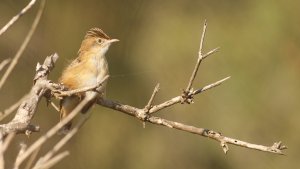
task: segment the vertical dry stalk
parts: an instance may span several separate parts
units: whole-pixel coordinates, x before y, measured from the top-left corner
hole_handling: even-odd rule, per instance
[[[36,0],[31,0],[26,7],[22,9],[20,13],[15,16],[3,27],[2,28],[0,31],[0,36],[11,26],[23,15],[35,4]]]
[[[0,81],[0,91],[6,81],[8,77],[18,62],[19,59],[23,53],[27,46],[31,38],[34,33],[39,22],[41,17],[44,10],[45,2],[45,0],[41,0],[40,6],[36,16],[30,29],[23,42],[21,46],[14,57],[6,71]],[[34,0],[33,0],[34,2],[36,1]]]

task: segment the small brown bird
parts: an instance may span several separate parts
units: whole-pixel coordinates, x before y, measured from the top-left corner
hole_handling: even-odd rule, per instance
[[[116,39],[112,39],[107,35],[99,28],[91,28],[86,34],[83,40],[80,48],[78,52],[78,57],[74,60],[65,69],[60,77],[59,82],[61,83],[70,90],[78,89],[85,87],[93,86],[107,75],[109,74],[108,65],[105,55],[111,44],[120,40]],[[66,117],[80,102],[86,95],[86,93],[78,93],[80,94],[65,97],[61,100],[60,105],[60,118],[62,119]],[[100,98],[105,96],[106,83],[103,83],[99,90],[99,96],[96,98]],[[83,108],[80,112],[84,113],[94,104],[96,100],[94,100]],[[65,126],[62,130],[67,131],[71,128],[71,122]]]

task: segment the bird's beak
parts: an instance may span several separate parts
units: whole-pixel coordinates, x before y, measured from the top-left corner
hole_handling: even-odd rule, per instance
[[[111,39],[106,42],[110,43],[117,42],[120,40],[116,39]]]

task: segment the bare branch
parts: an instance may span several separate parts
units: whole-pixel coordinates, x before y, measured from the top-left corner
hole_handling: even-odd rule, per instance
[[[263,151],[282,155],[284,153],[280,150],[284,150],[288,147],[281,145],[281,141],[279,146],[266,146],[254,144],[242,141],[228,137],[224,136],[220,133],[212,130],[202,128],[198,128],[193,126],[187,125],[180,123],[171,121],[156,117],[150,117],[148,121],[155,124],[159,124],[165,126],[174,128],[180,130],[189,132],[195,134],[210,138],[220,142],[221,146],[225,153],[228,151],[228,146],[225,144],[231,144],[247,148]],[[164,124],[169,124],[167,125]]]
[[[35,4],[36,0],[31,0],[27,6],[21,10],[21,12],[19,13],[10,20],[5,26],[1,28],[0,32],[0,36],[12,25],[23,15]]]
[[[57,124],[49,130],[46,134],[41,137],[30,146],[16,162],[16,164],[14,165],[18,166],[33,152],[49,139],[51,137],[57,133],[61,128],[69,122],[81,111],[84,106],[96,97],[98,93],[96,92],[91,92],[89,95],[85,96],[85,97],[74,109],[67,117],[63,119]],[[106,78],[102,80],[99,82],[102,84],[108,79]]]
[[[2,69],[12,60],[10,58],[3,60],[0,64],[0,71],[1,73]]]
[[[36,73],[34,80],[34,84],[27,98],[23,100],[13,120],[7,124],[0,125],[0,133],[4,136],[11,132],[20,133],[37,131],[39,127],[33,126],[30,122],[36,110],[36,108],[40,100],[44,96],[50,98],[53,96],[59,98],[72,95],[83,92],[87,92],[86,96],[67,117],[50,129],[48,132],[27,148],[22,148],[15,162],[14,167],[16,169],[31,155],[34,160],[35,158],[33,153],[38,151],[41,146],[61,129],[66,124],[75,117],[86,104],[95,99],[98,94],[96,91],[108,78],[107,76],[94,86],[68,91],[66,89],[62,84],[57,84],[53,83],[47,79],[49,73],[53,68],[58,57],[57,54],[47,57],[43,65],[37,64]],[[266,146],[255,144],[224,136],[220,133],[208,129],[192,126],[158,117],[151,115],[154,113],[178,103],[190,103],[193,101],[193,97],[198,94],[218,86],[230,78],[228,77],[208,85],[196,90],[192,89],[193,82],[197,74],[201,61],[208,56],[216,52],[220,48],[216,48],[204,54],[202,52],[207,23],[205,22],[200,43],[198,60],[187,86],[186,90],[182,94],[157,105],[153,105],[153,101],[159,89],[159,83],[155,88],[147,104],[144,108],[139,108],[103,98],[97,100],[97,104],[101,105],[105,107],[119,111],[134,117],[142,121],[183,131],[199,135],[218,141],[226,154],[229,149],[228,144],[230,144],[247,148],[278,154],[283,154],[282,150],[288,148],[280,142],[276,142],[271,146]],[[67,155],[70,153],[64,152],[55,156],[54,156],[72,136],[74,136],[82,124],[87,120],[89,113],[83,117],[79,123],[52,148],[52,149],[36,162],[34,168],[48,168],[52,166]],[[0,167],[2,166],[0,155]],[[31,167],[31,161],[28,166]]]
[[[40,6],[36,16],[30,29],[26,37],[21,46],[17,52],[9,66],[3,76],[0,81],[0,91],[8,77],[16,65],[19,59],[23,53],[27,46],[33,34],[34,33],[39,22],[44,9],[45,4],[45,0],[41,0]],[[33,4],[31,6],[29,5],[29,9],[35,2],[35,0],[32,0],[29,4]],[[0,34],[1,36],[1,32]],[[25,11],[26,13],[26,10]]]
[[[45,60],[43,65],[38,64],[35,77],[34,79],[35,83],[27,97],[22,102],[18,109],[16,114],[12,121],[8,122],[10,123],[0,125],[0,131],[4,136],[11,132],[24,133],[28,131],[32,132],[39,131],[39,127],[30,124],[30,122],[33,116],[36,111],[37,106],[40,100],[44,95],[47,91],[46,87],[45,87],[48,82],[47,77],[49,73],[54,67],[54,63],[58,58],[58,54],[53,54],[55,55],[48,56]]]
[[[222,135],[218,132],[211,130],[192,126],[181,123],[168,120],[162,118],[149,115],[144,109],[141,109],[127,105],[122,104],[111,100],[105,100],[99,100],[98,103],[99,104],[105,107],[113,109],[127,114],[135,117],[146,122],[150,122],[150,123],[164,126],[188,132],[202,136],[219,141],[225,153],[226,151],[227,153],[228,149],[227,143],[247,148],[263,151],[278,154],[283,154],[282,150],[288,148],[280,143],[278,146],[266,146],[254,144],[242,141],[228,137]],[[178,102],[180,102],[180,99],[178,99]]]
[[[155,124],[164,126],[188,132],[209,138],[219,141],[222,148],[226,154],[229,149],[227,144],[231,144],[244,147],[262,151],[269,152],[277,154],[283,154],[282,150],[288,148],[280,143],[282,142],[276,143],[270,147],[246,142],[224,136],[219,133],[212,130],[201,128],[196,127],[177,122],[172,121],[168,120],[158,117],[152,116],[152,114],[161,110],[168,107],[178,103],[185,103],[183,102],[191,103],[194,95],[198,94],[202,92],[217,86],[221,84],[231,77],[227,77],[223,79],[197,90],[191,90],[192,85],[197,73],[200,64],[203,59],[204,58],[216,52],[219,48],[216,48],[203,55],[202,53],[203,45],[204,38],[206,29],[206,21],[205,21],[202,35],[200,44],[198,60],[187,87],[181,96],[175,97],[160,104],[151,106],[151,109],[141,109],[128,105],[105,99],[98,100],[98,104],[103,106],[109,108],[122,112],[135,117],[145,122],[149,122]],[[146,106],[148,108],[151,104],[153,99],[151,98],[149,102]],[[152,94],[155,95],[156,91]]]

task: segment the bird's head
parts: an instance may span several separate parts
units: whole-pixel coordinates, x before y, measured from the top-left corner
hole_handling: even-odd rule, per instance
[[[79,53],[85,51],[85,52],[89,51],[90,52],[94,52],[99,53],[104,55],[107,51],[110,45],[114,42],[118,42],[120,40],[116,39],[113,39],[111,38],[102,31],[101,29],[97,28],[91,28],[86,34],[79,50]]]

